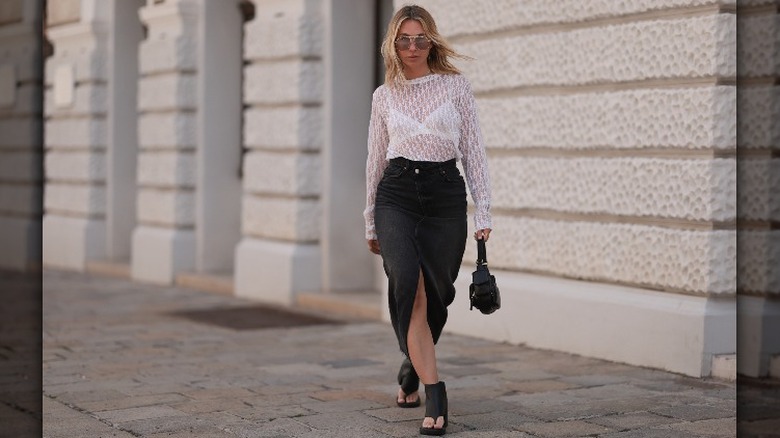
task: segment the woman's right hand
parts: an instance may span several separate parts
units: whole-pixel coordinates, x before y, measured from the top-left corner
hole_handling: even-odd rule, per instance
[[[367,242],[370,251],[375,254],[380,254],[380,247],[377,239],[368,239]]]

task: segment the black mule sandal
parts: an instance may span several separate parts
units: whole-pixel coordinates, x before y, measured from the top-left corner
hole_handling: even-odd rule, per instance
[[[396,401],[398,406],[402,408],[412,408],[419,407],[421,404],[419,394],[416,401],[411,402],[407,402],[406,399],[409,395],[419,390],[419,378],[410,361],[407,357],[402,364],[398,374],[398,382],[404,395],[404,402]]]
[[[430,417],[434,419],[434,425],[439,417],[444,417],[443,427],[441,429],[422,427],[420,429],[420,434],[425,435],[429,435],[440,436],[445,434],[448,423],[448,403],[445,384],[442,380],[435,384],[425,385],[426,402],[425,417]]]

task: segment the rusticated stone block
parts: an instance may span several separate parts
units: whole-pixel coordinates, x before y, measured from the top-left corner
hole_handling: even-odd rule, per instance
[[[169,112],[167,113],[145,113],[139,115],[139,129],[138,134],[140,147],[147,149],[194,149],[196,141],[196,114],[191,112]]]
[[[81,16],[81,0],[59,0],[52,2],[48,2],[46,6],[46,24],[49,26],[54,26],[67,23],[78,22]],[[17,2],[22,4],[21,0]]]
[[[32,81],[37,82],[42,79],[41,65],[44,61],[40,55],[41,51],[41,44],[36,34],[37,30],[28,34],[5,38],[5,41],[0,41],[0,64],[8,63],[14,65],[15,74],[20,86]]]
[[[623,283],[647,287],[695,293],[734,294],[736,290],[736,232],[732,230],[687,230],[634,224],[564,221],[500,215],[494,215],[493,222],[498,238],[490,240],[490,266],[499,269],[520,269],[585,280]],[[475,245],[468,245],[464,260],[476,260]]]
[[[197,39],[199,7],[198,2],[184,1],[171,1],[163,3],[150,2],[139,10],[140,21],[147,27],[147,38],[139,45],[139,70],[142,75],[154,73],[177,71],[194,71],[197,67]]]
[[[39,186],[34,184],[16,184],[10,185],[4,184],[0,184],[0,212],[5,213],[11,213],[15,215],[34,216],[41,214],[41,198],[42,194]]]
[[[42,143],[42,130],[43,121],[39,119],[19,119],[11,118],[9,119],[0,119],[0,131],[3,135],[0,135],[0,148],[18,148],[20,147],[31,148]]]
[[[138,107],[140,111],[160,109],[195,109],[197,92],[196,87],[196,76],[193,74],[181,74],[171,73],[144,77],[139,81],[138,102]]]
[[[107,87],[102,84],[86,83],[84,84],[76,85],[73,90],[73,104],[67,107],[58,107],[54,101],[54,92],[50,89],[46,90],[45,95],[45,111],[48,117],[69,116],[77,115],[84,116],[105,115],[107,110]]]
[[[780,230],[740,230],[739,235],[737,260],[739,272],[738,280],[739,291],[757,294],[768,294],[780,296]]]
[[[61,47],[54,41],[56,52],[54,56],[47,59],[45,65],[45,79],[46,85],[51,85],[55,76],[54,71],[56,67],[64,63],[69,63],[73,65],[74,71],[74,79],[78,82],[108,81],[108,64],[109,56],[106,50],[96,50],[80,46],[71,46]],[[95,41],[91,38],[84,38],[87,40],[85,44],[91,44]]]
[[[5,181],[38,183],[41,181],[43,176],[39,164],[42,155],[31,147],[30,150],[20,151],[0,151],[0,174]]]
[[[44,237],[42,247],[42,261],[44,266],[62,268],[72,270],[84,271],[87,260],[101,259],[105,257],[105,245],[106,223],[102,218],[94,217],[87,218],[68,216],[61,216],[54,214],[46,214],[43,218],[42,228]],[[75,242],[83,242],[83,244],[72,244]]]
[[[322,110],[318,107],[314,108],[297,106],[295,107],[271,108],[249,108],[244,113],[244,138],[245,144],[248,148],[281,149],[297,149],[311,151],[320,149],[322,142]]]
[[[323,88],[324,84],[322,65],[321,61],[310,61],[293,60],[289,61],[267,62],[253,64],[245,68],[244,97],[245,102],[250,103],[276,104],[285,103],[318,103],[322,101]]]
[[[65,152],[54,150],[46,154],[45,163],[45,171],[47,180],[59,182],[86,182],[101,183],[105,181],[106,173],[105,153],[102,151],[93,151]]]
[[[478,98],[480,120],[487,147],[514,148],[550,148],[573,149],[604,148],[717,148],[730,149],[736,147],[736,88],[727,86],[702,88],[642,89],[601,93],[581,93],[566,95],[556,95]]]
[[[521,2],[514,0],[418,0],[417,3],[429,10],[433,15],[442,34],[447,36],[476,34],[542,25],[576,23],[590,20],[624,16],[624,15],[667,10],[677,8],[698,7],[710,5],[715,6],[721,4],[735,4],[737,0],[637,0],[629,1],[595,0],[584,1],[578,0],[525,0]],[[397,1],[397,6],[404,2]]]
[[[737,106],[739,115],[737,132],[739,148],[769,148],[780,149],[780,107],[780,87],[769,85],[765,86],[746,86],[741,88],[738,94]]]
[[[280,194],[298,196],[314,196],[319,194],[321,181],[320,158],[318,154],[278,153],[259,152],[250,152],[245,158],[244,167],[244,190],[248,192]]]
[[[498,208],[517,209],[537,209],[577,213],[672,218],[707,221],[730,221],[736,219],[736,163],[734,159],[670,159],[648,158],[561,158],[505,157],[490,158],[489,165],[493,179],[493,206]]]
[[[46,186],[45,191],[44,206],[47,214],[60,212],[80,214],[87,216],[101,216],[105,214],[106,208],[106,196],[105,187],[101,186],[84,184],[68,184],[49,182]]]
[[[319,56],[322,52],[322,44],[323,24],[321,12],[321,1],[292,0],[270,0],[256,3],[255,18],[245,25],[245,59],[260,59],[277,58],[293,56]]]
[[[752,7],[768,5],[776,5],[778,0],[738,0],[739,6],[746,7]]]
[[[738,24],[740,31],[738,41],[738,72],[741,77],[763,77],[780,75],[780,14],[768,10],[765,14],[752,14],[740,16]]]
[[[142,74],[146,74],[173,71],[194,71],[196,68],[196,48],[197,44],[194,38],[187,36],[178,36],[166,39],[154,40],[148,40],[141,42],[139,50],[139,69]]]
[[[69,118],[65,119],[50,119],[45,122],[46,136],[46,146],[52,148],[79,148],[84,149],[88,148],[92,149],[105,148],[107,141],[107,127],[105,118]]]
[[[186,151],[156,151],[141,153],[138,158],[138,184],[144,187],[165,188],[175,188],[179,187],[190,188],[195,188],[195,183],[196,161],[194,153]]]
[[[778,188],[780,184],[780,158],[745,158],[740,159],[738,163],[738,174],[739,217],[743,219],[765,221],[780,221],[780,192]]]
[[[268,238],[280,240],[290,240],[300,242],[311,242],[318,241],[320,233],[320,209],[319,200],[313,199],[274,198],[245,195],[243,200],[242,221],[242,234],[262,238]]]
[[[139,189],[137,209],[139,222],[143,224],[152,225],[178,227],[194,225],[194,217],[195,199],[192,191],[174,190],[158,190],[146,188]]]
[[[668,20],[642,21],[603,27],[578,29],[567,31],[494,38],[457,44],[455,48],[463,54],[478,57],[480,62],[463,62],[459,64],[472,81],[475,91],[479,92],[527,86],[555,86],[637,81],[667,78],[691,78],[712,76],[731,77],[736,76],[736,20],[732,13]]]
[[[7,25],[12,23],[16,23],[22,21],[23,17],[23,0],[6,0],[3,4],[3,6],[0,10],[0,25]]]
[[[43,101],[42,97],[43,93],[41,87],[35,84],[18,84],[14,91],[13,104],[0,109],[0,118],[13,117],[34,117],[41,112],[43,105]]]

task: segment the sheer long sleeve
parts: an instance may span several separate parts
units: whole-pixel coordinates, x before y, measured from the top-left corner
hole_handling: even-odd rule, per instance
[[[366,239],[377,239],[374,220],[375,201],[377,186],[387,165],[386,157],[389,141],[389,136],[386,124],[385,113],[385,95],[381,92],[384,87],[380,87],[373,93],[372,106],[368,132],[368,153],[366,167],[366,207],[364,211]]]
[[[490,211],[491,195],[490,182],[485,149],[478,120],[477,107],[469,81],[464,76],[457,76],[456,88],[458,95],[455,100],[461,119],[461,132],[459,144],[459,148],[468,187],[475,204],[475,213],[474,218],[476,230],[492,228],[492,223]]]
[[[443,162],[455,158],[462,160],[466,181],[475,206],[475,224],[477,229],[492,228],[490,210],[491,194],[486,155],[477,115],[477,107],[469,81],[464,76],[457,74],[432,74],[389,87],[385,85],[379,87],[373,95],[368,137],[368,154],[366,168],[367,198],[364,213],[367,239],[376,239],[374,220],[375,201],[377,186],[390,159],[400,157],[415,161]]]

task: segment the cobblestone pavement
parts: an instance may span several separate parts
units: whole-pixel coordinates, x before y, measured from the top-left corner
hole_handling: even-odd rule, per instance
[[[197,321],[182,314],[218,308],[240,309],[258,304],[229,296],[171,287],[157,287],[128,281],[59,272],[44,273],[43,429],[45,437],[377,437],[416,437],[425,408],[401,409],[394,406],[395,376],[402,359],[389,324],[363,321],[275,328],[251,328],[249,324],[228,326]],[[437,350],[442,380],[447,381],[450,405],[448,436],[465,437],[732,437],[736,435],[736,384],[695,378],[570,355],[445,334]]]

